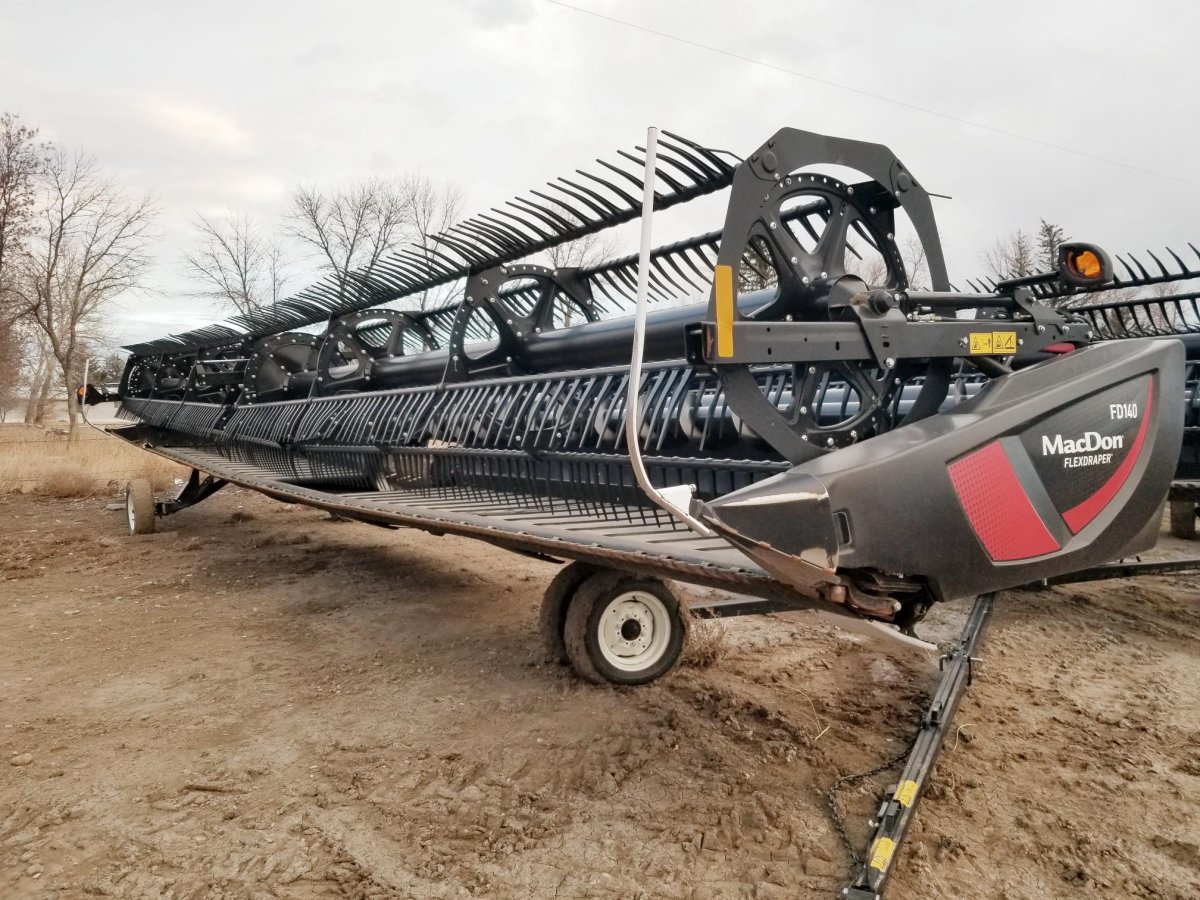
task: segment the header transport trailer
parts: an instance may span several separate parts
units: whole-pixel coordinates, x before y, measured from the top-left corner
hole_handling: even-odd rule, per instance
[[[996,591],[1034,582],[1105,575],[1107,564],[1153,546],[1184,434],[1185,348],[1178,339],[1115,340],[1119,316],[1067,309],[1058,301],[1123,282],[1102,249],[1082,243],[1063,244],[1056,271],[957,291],[949,284],[929,193],[887,147],[784,128],[743,159],[652,128],[645,144],[456,225],[347,279],[329,278],[285,302],[210,327],[133,346],[118,392],[125,425],[111,433],[193,469],[179,497],[157,503],[145,481],[129,485],[126,508],[133,533],[232,484],[377,525],[461,535],[541,558],[569,560],[545,593],[539,626],[550,651],[589,681],[639,685],[664,675],[681,656],[689,617],[670,581],[730,589],[737,595],[691,611],[709,616],[819,607],[866,622],[887,637],[922,645],[914,630],[934,602],[978,597],[962,639],[951,653],[900,783],[880,808],[875,836],[845,895],[878,896],[968,676]],[[540,266],[539,253],[641,218],[641,252],[580,267]],[[724,226],[690,239],[653,247],[652,214],[720,190],[729,190]],[[929,289],[914,288],[899,243],[906,227],[928,268]],[[420,311],[413,297],[460,283],[457,301]]]

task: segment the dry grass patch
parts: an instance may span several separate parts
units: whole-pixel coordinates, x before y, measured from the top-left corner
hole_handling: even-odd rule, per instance
[[[718,619],[709,619],[693,618],[689,624],[688,639],[684,657],[682,661],[684,665],[702,669],[711,667],[721,662],[729,655],[730,649],[725,623]]]
[[[137,448],[118,438],[103,434],[85,425],[80,425],[75,442],[69,443],[63,431],[13,424],[0,425],[0,493],[27,493],[63,498],[87,496],[115,491],[131,478],[148,478],[156,489],[166,489],[179,477],[187,477],[186,469],[155,455]]]

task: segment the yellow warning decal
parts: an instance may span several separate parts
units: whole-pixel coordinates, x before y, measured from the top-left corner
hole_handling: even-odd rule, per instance
[[[998,331],[996,332],[974,332],[970,334],[969,345],[969,353],[973,355],[1008,355],[1015,354],[1017,349],[1017,339],[1015,331]]]
[[[717,355],[726,359],[734,355],[733,337],[734,307],[733,274],[732,267],[728,265],[716,265],[714,273],[714,286],[716,305]]]
[[[1016,354],[1017,346],[1016,332],[1010,331],[1000,331],[992,333],[992,352],[996,354]]]
[[[894,799],[905,807],[911,807],[917,790],[917,785],[915,781],[908,780],[901,783],[894,794]]]
[[[881,837],[875,843],[872,849],[868,866],[882,872],[885,870],[890,862],[895,850],[895,843],[892,839],[885,837]]]

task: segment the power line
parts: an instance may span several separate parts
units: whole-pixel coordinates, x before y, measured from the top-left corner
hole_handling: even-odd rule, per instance
[[[964,125],[1080,157],[1162,179],[1200,188],[1200,183],[1137,166],[958,116],[953,114],[855,87],[717,47],[557,0],[545,0],[551,4],[696,48],[822,85]]]

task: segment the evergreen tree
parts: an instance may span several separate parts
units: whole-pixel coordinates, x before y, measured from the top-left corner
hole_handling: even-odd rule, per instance
[[[1062,227],[1041,219],[1038,234],[1038,250],[1039,258],[1038,263],[1042,271],[1048,272],[1055,271],[1058,265],[1058,258],[1060,247],[1067,239]]]

